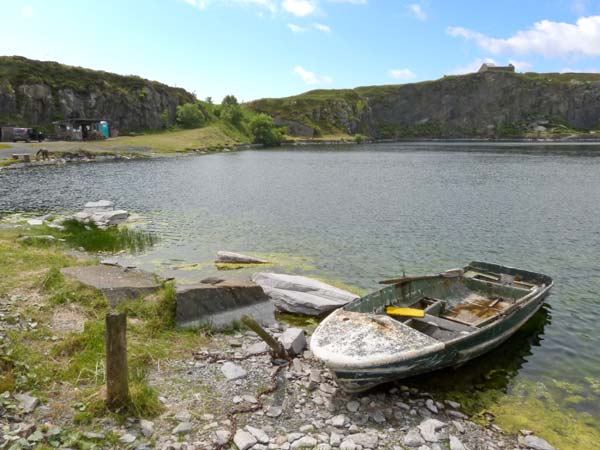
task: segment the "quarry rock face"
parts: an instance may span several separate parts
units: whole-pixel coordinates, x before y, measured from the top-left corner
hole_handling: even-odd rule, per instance
[[[318,96],[307,94],[288,98],[256,100],[249,105],[254,109],[274,116],[278,124],[286,125],[289,134],[306,137],[316,125],[323,131],[334,132],[338,130],[351,134],[360,133],[377,138],[446,137],[502,137],[503,129],[507,124],[517,124],[538,133],[542,124],[546,129],[549,122],[557,126],[566,125],[573,129],[596,130],[600,116],[600,81],[577,81],[574,73],[572,81],[568,81],[570,74],[562,74],[560,83],[557,74],[534,74],[530,76],[512,73],[485,72],[456,76],[449,76],[432,81],[399,85],[367,87],[344,91],[320,91]]]
[[[8,117],[29,126],[48,125],[57,120],[72,118],[88,118],[108,120],[111,127],[121,130],[132,130],[157,129],[163,127],[161,115],[166,109],[169,113],[169,125],[174,122],[178,105],[194,101],[194,96],[183,89],[170,87],[160,83],[143,79],[139,77],[125,76],[61,65],[51,62],[34,61],[19,57],[0,57],[0,69],[5,69],[9,75],[0,76],[0,116]],[[38,74],[36,79],[29,80],[24,73]]]

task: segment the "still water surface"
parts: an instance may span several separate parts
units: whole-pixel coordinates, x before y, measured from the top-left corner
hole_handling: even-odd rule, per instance
[[[266,255],[280,262],[281,270],[322,276],[368,290],[376,288],[379,280],[386,277],[444,270],[480,259],[546,273],[555,279],[555,287],[543,310],[515,337],[494,354],[456,370],[414,381],[430,388],[468,395],[473,403],[490,407],[508,427],[537,428],[556,441],[587,448],[585,442],[575,440],[574,433],[596,433],[600,411],[600,191],[600,147],[574,146],[437,144],[426,143],[250,151],[216,155],[0,172],[0,212],[74,211],[90,200],[110,199],[119,207],[140,214],[162,242],[145,254],[127,257],[138,265],[191,282],[213,272],[214,252],[221,249]]]

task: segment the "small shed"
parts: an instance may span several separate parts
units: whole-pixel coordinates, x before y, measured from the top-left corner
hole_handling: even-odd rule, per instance
[[[478,72],[511,72],[515,72],[515,67],[513,64],[509,64],[506,66],[497,66],[496,64],[487,62],[488,63],[483,63]]]
[[[110,129],[108,121],[101,119],[74,118],[66,120],[54,122],[56,138],[60,140],[74,141],[89,140],[98,140],[110,137]]]

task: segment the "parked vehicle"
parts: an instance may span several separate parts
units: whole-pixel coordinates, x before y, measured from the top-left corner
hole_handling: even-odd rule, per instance
[[[31,142],[32,138],[32,130],[28,128],[16,128],[16,126],[13,130],[13,142],[21,141],[30,142]]]
[[[493,349],[508,339],[538,311],[553,285],[553,280],[546,275],[483,262],[472,262],[463,269],[456,269],[439,274],[416,277],[405,277],[386,281],[391,285],[354,301],[337,310],[323,320],[311,338],[311,350],[336,376],[339,385],[345,392],[360,392],[379,384],[447,367],[458,366]]]

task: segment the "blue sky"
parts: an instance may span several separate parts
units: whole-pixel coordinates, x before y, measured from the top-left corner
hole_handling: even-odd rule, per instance
[[[101,2],[88,0],[3,0],[3,21],[0,31],[0,54],[17,55],[127,74],[134,74],[185,88],[202,98],[211,96],[218,101],[229,92],[246,101],[262,97],[280,97],[318,88],[348,88],[365,85],[402,83],[439,78],[445,74],[475,71],[484,60],[504,64],[510,61],[521,71],[600,71],[600,0],[312,0],[105,0]]]

